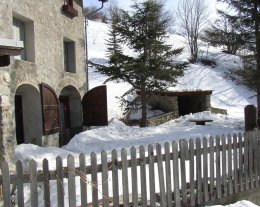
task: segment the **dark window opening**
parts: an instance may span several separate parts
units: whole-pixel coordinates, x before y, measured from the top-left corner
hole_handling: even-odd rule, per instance
[[[0,56],[0,67],[4,67],[10,65],[10,56],[8,55],[2,55],[4,56]]]

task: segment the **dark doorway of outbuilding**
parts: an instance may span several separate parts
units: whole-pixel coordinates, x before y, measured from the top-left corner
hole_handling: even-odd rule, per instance
[[[181,92],[178,92],[172,93],[178,97],[178,103],[179,115],[181,116],[186,115],[192,113],[196,113],[204,111],[209,111],[211,107],[210,98],[212,91],[185,91]]]

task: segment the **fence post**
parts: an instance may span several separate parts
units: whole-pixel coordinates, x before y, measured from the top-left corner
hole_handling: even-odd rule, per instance
[[[244,108],[245,124],[245,131],[250,131],[256,128],[257,126],[257,110],[256,106],[252,105],[248,105]]]

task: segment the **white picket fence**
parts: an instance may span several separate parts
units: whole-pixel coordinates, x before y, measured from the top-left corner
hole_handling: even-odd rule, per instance
[[[35,207],[39,206],[39,199],[43,201],[45,206],[55,206],[51,197],[51,191],[55,190],[57,197],[57,206],[61,207],[66,206],[74,207],[79,206],[85,207],[90,206],[125,206],[174,206],[178,207],[185,206],[200,206],[206,202],[253,188],[259,187],[260,161],[260,134],[257,130],[244,135],[238,133],[231,136],[212,137],[200,139],[182,140],[178,142],[165,143],[163,147],[159,144],[149,145],[147,150],[142,146],[138,148],[132,147],[128,154],[126,149],[122,149],[120,155],[114,149],[110,155],[103,151],[100,155],[92,152],[90,162],[86,164],[86,156],[82,154],[79,157],[79,166],[75,168],[75,159],[72,155],[67,157],[67,166],[64,168],[62,158],[56,157],[56,170],[49,170],[48,160],[44,158],[42,171],[38,171],[34,160],[30,160],[28,173],[24,172],[21,160],[16,163],[16,174],[10,174],[7,162],[1,163],[2,176],[0,176],[0,185],[2,185],[4,206],[9,207],[16,203],[20,207],[25,206],[24,193],[24,185],[30,185],[30,206]],[[43,197],[39,198],[39,183],[42,187]],[[77,201],[77,195],[80,195],[80,200]],[[99,156],[101,157],[99,164]]]

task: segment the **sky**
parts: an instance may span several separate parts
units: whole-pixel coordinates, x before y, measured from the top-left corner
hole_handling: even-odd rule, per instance
[[[104,4],[104,9],[108,7],[110,2],[114,1],[118,1],[117,2],[120,8],[127,10],[129,8],[133,1],[131,0],[108,0],[108,2]],[[178,2],[181,0],[165,0],[166,4],[166,5],[169,9],[170,10],[175,10],[177,8]],[[98,0],[83,0],[84,4],[85,7],[90,6],[94,6],[101,7],[101,2]],[[215,10],[216,4],[216,0],[205,0],[208,4],[210,8],[213,12]],[[136,0],[139,1],[143,1],[141,0]]]

